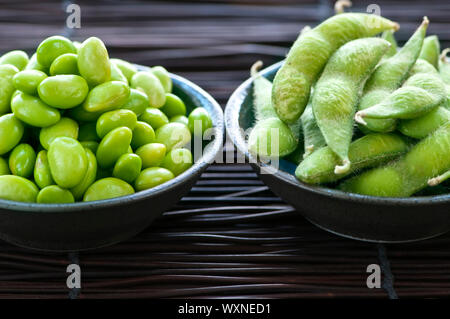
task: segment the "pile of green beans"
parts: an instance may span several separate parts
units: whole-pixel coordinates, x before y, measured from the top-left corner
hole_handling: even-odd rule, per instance
[[[302,182],[315,185],[325,185],[353,193],[389,197],[408,197],[450,179],[450,64],[446,56],[450,49],[444,49],[441,54],[438,36],[426,36],[429,21],[426,17],[402,48],[398,48],[394,33],[398,28],[397,24],[385,18],[358,13],[340,13],[347,4],[343,3],[337,7],[337,14],[314,28],[304,28],[293,45],[283,65],[277,72],[272,86],[267,79],[262,80],[253,71],[254,87],[254,111],[257,115],[249,140],[249,150],[257,156],[281,157],[296,164],[295,176]],[[281,138],[275,148],[273,141],[277,138]],[[369,23],[367,19],[374,19],[377,23]],[[274,135],[273,130],[278,130],[278,136]],[[442,187],[447,194],[448,188]]]
[[[165,67],[157,66],[142,72],[129,62],[119,59],[110,59],[105,45],[99,38],[91,37],[81,43],[59,36],[53,36],[44,40],[30,59],[25,52],[18,50],[9,52],[0,57],[0,199],[26,202],[47,203],[72,203],[76,201],[95,201],[123,196],[154,187],[170,180],[187,170],[194,162],[189,146],[193,135],[201,137],[212,125],[212,121],[206,109],[198,107],[188,114],[185,102],[172,92],[172,80]]]

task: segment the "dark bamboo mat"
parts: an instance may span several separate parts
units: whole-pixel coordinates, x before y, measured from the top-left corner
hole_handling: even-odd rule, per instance
[[[261,298],[306,297],[375,297],[379,298],[412,297],[450,297],[450,236],[417,243],[398,245],[376,245],[343,239],[320,230],[303,219],[298,213],[268,190],[247,164],[226,165],[216,164],[209,168],[188,195],[175,207],[160,218],[144,232],[130,240],[104,249],[82,253],[47,255],[19,248],[0,241],[0,298],[74,298],[183,297],[195,298],[252,297]],[[82,16],[82,29],[70,30],[64,27],[65,17],[64,8],[68,1],[0,0],[0,52],[22,48],[30,53],[44,37],[55,34],[64,34],[76,40],[95,35],[104,39],[112,56],[147,65],[159,64],[194,81],[207,90],[223,105],[231,93],[247,76],[250,65],[260,58],[268,65],[281,59],[303,25],[312,25],[332,14],[332,2],[324,0],[162,1],[80,1]],[[382,14],[401,23],[398,37],[402,43],[412,32],[425,13],[431,20],[430,33],[439,34],[443,46],[450,46],[450,3],[434,0],[426,1],[384,1],[378,1]],[[66,285],[66,265],[80,262],[82,274],[82,290],[69,291]],[[366,267],[370,264],[380,264],[383,271],[383,289],[366,288]],[[371,1],[355,1],[354,11],[363,11]]]

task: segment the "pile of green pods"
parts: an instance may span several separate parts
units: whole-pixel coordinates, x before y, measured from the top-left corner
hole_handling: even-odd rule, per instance
[[[172,80],[165,67],[157,66],[143,71],[126,61],[119,59],[110,59],[105,45],[99,38],[91,37],[81,43],[72,41],[62,36],[53,36],[42,41],[30,59],[25,52],[18,50],[9,52],[0,57],[0,199],[26,202],[49,203],[72,203],[76,201],[91,201],[120,197],[157,186],[170,180],[187,170],[193,163],[193,157],[188,147],[193,134],[200,135],[213,126],[211,119],[205,108],[195,108],[189,115],[184,101],[172,92]]]
[[[250,152],[262,158],[283,158],[296,164],[295,176],[299,181],[314,185],[325,185],[353,193],[375,196],[392,197],[408,197],[440,184],[441,193],[448,193],[448,187],[442,184],[450,175],[450,64],[446,56],[450,49],[441,50],[437,36],[426,36],[429,21],[426,16],[402,48],[397,48],[394,32],[399,28],[398,24],[380,16],[369,15],[364,13],[339,13],[313,28],[304,28],[290,50],[284,63],[276,74],[272,83],[254,70],[259,64],[252,68],[255,123],[250,133],[248,145]]]

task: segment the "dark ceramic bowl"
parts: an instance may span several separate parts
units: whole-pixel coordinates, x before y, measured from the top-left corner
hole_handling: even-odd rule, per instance
[[[204,148],[202,157],[196,161],[192,167],[177,177],[159,186],[127,196],[107,200],[69,204],[37,204],[0,200],[0,238],[16,245],[34,249],[49,251],[71,251],[91,249],[113,244],[129,238],[145,229],[153,220],[179,201],[191,188],[206,168],[215,158],[222,148],[224,132],[222,109],[210,95],[193,83],[179,76],[172,74],[174,92],[184,100],[189,111],[196,107],[204,107],[211,116],[215,130],[215,138]]]
[[[291,204],[306,218],[319,227],[331,232],[345,237],[372,242],[404,242],[420,240],[440,235],[450,230],[450,194],[425,197],[397,198],[387,198],[358,195],[324,187],[312,186],[298,181],[293,174],[296,168],[294,164],[284,160],[280,160],[279,170],[274,174],[260,174],[265,165],[259,162],[248,152],[243,131],[249,128],[254,121],[252,91],[252,80],[248,78],[233,94],[228,101],[225,112],[225,124],[227,133],[239,151],[245,155],[265,183],[270,187],[272,191],[287,202]],[[277,63],[262,71],[263,75],[272,80],[281,63]]]

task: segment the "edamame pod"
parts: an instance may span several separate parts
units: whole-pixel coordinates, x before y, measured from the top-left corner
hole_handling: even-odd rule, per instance
[[[426,187],[429,179],[444,173],[450,169],[450,121],[442,126],[437,130],[418,143],[409,151],[397,161],[386,166],[370,170],[358,176],[353,177],[339,185],[339,189],[349,192],[374,196],[395,197],[407,197]]]
[[[48,152],[48,161],[50,168],[51,174],[57,185],[63,188],[70,188],[75,186],[80,183],[84,176],[88,166],[85,149],[81,145],[79,142],[72,138],[68,137],[57,137],[50,145]]]
[[[72,53],[68,53],[59,56],[53,61],[50,67],[49,71],[51,76],[60,75],[79,75],[77,55]]]
[[[0,177],[0,199],[16,201],[23,202],[36,202],[36,198],[38,194],[39,190],[34,183],[27,179],[19,176],[11,175],[4,175]]]
[[[20,177],[29,178],[33,174],[33,170],[35,165],[36,158],[36,154],[33,148],[28,144],[20,144],[14,148],[9,157],[9,168],[13,175],[22,176]]]
[[[31,95],[37,95],[37,90],[40,83],[48,77],[44,72],[37,70],[24,70],[14,75],[13,80],[14,87],[19,90]]]
[[[295,174],[298,179],[309,184],[316,184],[331,183],[362,169],[379,165],[387,162],[405,153],[408,149],[408,145],[405,140],[395,134],[387,133],[374,133],[363,136],[350,144],[349,153],[349,158],[352,164],[351,169],[346,173],[338,175],[334,171],[335,166],[339,164],[340,160],[338,156],[332,151],[330,147],[324,147],[316,151],[304,159],[296,169]]]
[[[142,90],[148,97],[150,107],[160,108],[165,104],[166,98],[165,91],[160,81],[153,73],[144,71],[140,71],[133,75],[131,82],[131,87],[137,89]]]
[[[442,51],[439,61],[439,72],[441,76],[441,77],[446,84],[447,85],[447,89],[450,93],[449,89],[450,83],[450,63],[448,59],[447,60],[447,55],[450,51],[450,48],[447,48]]]
[[[391,45],[387,52],[385,54],[386,57],[390,57],[394,56],[397,52],[398,48],[398,45],[394,35],[394,33],[392,30],[388,30],[383,32],[381,38],[382,38],[390,43]]]
[[[173,84],[169,73],[164,67],[160,66],[156,66],[151,69],[153,74],[159,79],[166,93],[171,93],[172,91]]]
[[[55,183],[51,175],[49,163],[48,162],[47,151],[43,150],[37,154],[34,170],[34,180],[38,187],[42,189],[50,185],[54,185]]]
[[[429,63],[419,58],[416,62],[417,68],[414,66],[411,72],[411,76],[406,80],[402,87],[396,90],[379,103],[372,106],[366,109],[358,111],[355,116],[355,120],[361,124],[366,125],[365,118],[389,119],[411,119],[419,117],[430,111],[434,108],[445,102],[447,98],[446,86],[435,69],[433,72],[423,72],[423,70],[428,70],[430,66]]]
[[[124,181],[113,177],[109,177],[98,180],[89,187],[84,195],[83,201],[89,201],[102,200],[114,198],[129,195],[134,193],[133,187]]]
[[[0,57],[0,65],[2,65],[9,64],[14,66],[19,70],[23,70],[27,65],[29,61],[29,59],[27,53],[23,51],[19,50],[15,50],[6,53]]]
[[[36,51],[36,56],[37,62],[45,68],[49,68],[53,62],[56,58],[63,54],[70,53],[74,53],[78,52],[72,42],[68,39],[64,37],[60,36],[52,36],[41,42]]]
[[[138,155],[134,154],[123,154],[117,161],[114,167],[113,172],[113,176],[120,179],[130,183],[134,182],[139,175],[141,171],[142,165],[142,160]]]
[[[82,103],[88,94],[89,88],[86,82],[82,77],[75,75],[55,75],[47,78],[40,83],[38,89],[38,94],[42,101],[53,107],[60,109],[67,109],[72,108]]]
[[[12,99],[11,106],[13,112],[16,117],[27,124],[37,127],[46,127],[57,123],[60,119],[60,114],[58,110],[49,106],[42,101],[38,98],[19,91],[18,93],[14,95]]]
[[[136,125],[137,121],[137,117],[135,113],[130,110],[122,109],[111,111],[102,114],[97,121],[96,128],[97,135],[102,138],[108,133],[112,130],[119,127],[127,127],[132,130],[133,130]]]
[[[365,38],[352,41],[347,43],[341,47],[332,55],[315,87],[312,99],[312,105],[314,116],[325,140],[330,148],[338,155],[341,160],[341,165],[337,165],[335,169],[335,174],[342,174],[348,172],[351,164],[348,156],[348,152],[353,133],[353,116],[356,110],[357,105],[365,80],[374,69],[386,51],[389,47],[389,43],[383,39],[377,38]]]
[[[98,38],[94,37],[90,37],[82,43],[78,51],[78,69],[82,77],[87,81],[90,86],[96,86],[110,80],[111,70],[109,58],[107,50],[103,42]]]
[[[6,114],[0,117],[0,155],[7,153],[17,145],[22,138],[24,131],[24,127],[22,123],[12,114]]]
[[[102,139],[100,143],[96,154],[98,163],[102,168],[108,168],[113,167],[116,162],[121,155],[127,153],[132,139],[132,131],[127,127],[119,127],[111,131]]]
[[[326,142],[318,126],[312,110],[312,105],[309,103],[306,108],[300,119],[302,124],[303,131],[304,147],[304,154],[301,155],[305,158],[311,154],[315,151],[320,149],[325,146],[326,146]]]
[[[10,112],[11,108],[10,107],[11,98],[15,90],[13,82],[13,78],[19,70],[15,66],[11,65],[0,65],[0,115]]]
[[[424,138],[431,133],[437,129],[442,125],[450,121],[450,111],[445,108],[444,106],[440,106],[431,111],[423,116],[415,119],[407,120],[402,120],[399,122],[398,129],[401,133],[405,135],[413,138],[420,139]]]
[[[358,109],[363,110],[373,106],[379,103],[395,90],[399,88],[406,78],[414,65],[420,53],[425,36],[429,21],[425,16],[423,22],[416,31],[410,38],[400,51],[397,52],[393,57],[386,59],[379,64],[367,81],[364,88],[363,94],[359,103]],[[389,132],[395,129],[396,123],[396,119],[368,119],[365,126],[359,127],[364,131],[366,130],[378,132]]]
[[[81,200],[84,194],[91,184],[93,184],[96,178],[97,174],[97,160],[93,152],[89,149],[85,148],[87,161],[87,168],[82,180],[77,185],[70,189],[73,195],[76,200]]]
[[[434,186],[438,185],[447,180],[450,178],[450,170],[443,174],[433,178],[427,181],[429,186]]]
[[[83,109],[88,112],[92,113],[105,112],[110,111],[116,109],[120,107],[126,102],[128,98],[130,93],[130,89],[127,84],[119,81],[109,81],[101,84],[97,86],[89,92],[86,99],[83,104]]]
[[[56,185],[50,185],[40,190],[40,191],[37,196],[37,203],[55,204],[60,203],[58,204],[67,203],[74,203],[75,201],[74,197],[70,191],[62,188]]]
[[[419,58],[424,60],[428,62],[432,65],[437,69],[438,67],[438,61],[440,53],[440,45],[438,37],[436,35],[432,35],[425,38],[421,52]]]
[[[55,138],[59,137],[69,137],[76,140],[78,137],[78,132],[79,130],[78,123],[73,120],[69,118],[64,117],[55,124],[41,129],[39,135],[39,140],[42,146],[47,150]]]
[[[320,73],[329,59],[338,48],[350,41],[359,38],[370,37],[386,30],[396,30],[400,27],[396,23],[376,15],[357,13],[342,13],[328,19],[310,31],[302,33],[292,46],[284,64],[278,71],[273,82],[273,90],[272,97],[273,105],[280,119],[288,123],[294,123],[301,115],[308,102],[312,84],[316,81]]]

